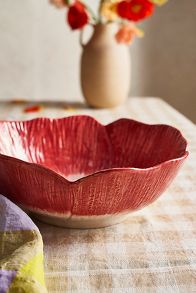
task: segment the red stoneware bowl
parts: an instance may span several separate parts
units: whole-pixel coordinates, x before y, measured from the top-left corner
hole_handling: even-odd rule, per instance
[[[21,206],[37,215],[41,220],[61,226],[87,228],[108,226],[119,222],[126,218],[130,212],[140,209],[156,200],[176,175],[180,167],[188,154],[186,150],[187,143],[180,132],[171,126],[163,125],[149,125],[127,119],[121,119],[105,126],[88,116],[74,116],[57,120],[44,118],[27,121],[0,121],[0,192]]]

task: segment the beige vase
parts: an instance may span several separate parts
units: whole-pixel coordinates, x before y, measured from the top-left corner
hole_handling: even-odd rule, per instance
[[[117,43],[115,36],[117,29],[117,25],[112,23],[110,24],[99,24],[94,27],[94,31],[92,37],[86,45],[82,45],[83,49],[81,59],[81,86],[84,97],[89,105],[98,108],[104,108],[113,107],[122,104],[128,96],[130,85],[130,76],[131,66],[129,49],[127,45]]]

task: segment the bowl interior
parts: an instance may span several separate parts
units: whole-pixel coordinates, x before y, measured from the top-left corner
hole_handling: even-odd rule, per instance
[[[171,159],[179,158],[184,155],[186,147],[186,142],[179,131],[172,127],[164,125],[148,125],[127,119],[121,119],[106,126],[100,124],[92,118],[87,116],[73,116],[68,118],[51,120],[42,118],[24,122],[0,122],[0,153],[9,156],[17,158],[28,162],[40,164],[57,172],[71,181],[74,181],[79,178],[101,170],[113,168],[125,168],[129,167],[140,168],[146,168],[151,167]]]

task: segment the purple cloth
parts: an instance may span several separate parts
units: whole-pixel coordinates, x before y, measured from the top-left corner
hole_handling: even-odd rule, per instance
[[[10,271],[4,270],[0,270],[0,293],[6,293],[11,283],[16,275],[16,271]]]
[[[0,231],[9,231],[28,230],[38,230],[34,223],[32,221],[18,206],[14,205],[11,201],[4,197],[5,196],[0,195],[0,213],[1,217],[0,226]]]

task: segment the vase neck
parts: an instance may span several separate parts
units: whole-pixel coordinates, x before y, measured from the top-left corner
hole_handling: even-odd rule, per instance
[[[94,26],[94,32],[92,36],[90,41],[91,43],[98,42],[102,43],[115,42],[115,34],[117,30],[117,25],[114,23],[111,23],[107,24],[98,24]]]

